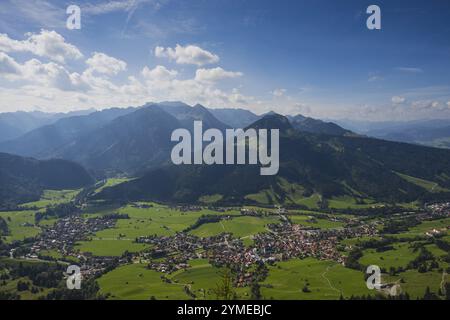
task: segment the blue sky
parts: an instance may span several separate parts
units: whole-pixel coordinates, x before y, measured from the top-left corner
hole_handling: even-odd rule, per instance
[[[140,105],[148,101],[181,100],[191,104],[200,103],[210,107],[241,107],[260,113],[272,110],[285,114],[302,114],[323,118],[345,118],[379,120],[400,120],[450,117],[450,2],[438,0],[418,1],[312,0],[280,1],[258,0],[192,0],[186,1],[164,0],[83,1],[5,0],[0,5],[0,111],[31,110],[60,111],[117,106]],[[72,3],[81,7],[81,30],[67,30],[65,9]],[[366,8],[374,3],[381,8],[382,30],[368,30]]]

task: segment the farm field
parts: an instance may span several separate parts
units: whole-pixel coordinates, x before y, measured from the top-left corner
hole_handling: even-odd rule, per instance
[[[104,294],[111,293],[110,298],[114,299],[123,300],[127,299],[132,300],[149,300],[152,296],[159,300],[176,299],[189,299],[184,291],[182,286],[163,282],[161,278],[163,274],[155,271],[147,269],[145,264],[130,264],[118,268],[104,275],[97,280],[100,287],[100,292]]]
[[[73,200],[78,194],[82,190],[44,190],[43,194],[39,201],[31,202],[22,205],[22,207],[29,208],[36,207],[40,209],[44,208],[51,205],[56,205],[69,202]]]
[[[302,215],[292,215],[288,217],[290,218],[290,219],[293,223],[298,224],[309,227],[313,227],[323,229],[333,229],[343,227],[343,223],[341,222],[328,220],[326,219],[315,218],[314,216]]]
[[[201,237],[209,237],[217,235],[221,233],[231,233],[235,237],[239,238],[251,236],[256,234],[262,232],[266,231],[266,225],[272,223],[276,223],[280,220],[274,217],[262,217],[245,216],[241,217],[236,217],[229,220],[223,220],[219,222],[203,224],[198,228],[189,232],[192,234]]]
[[[131,206],[127,206],[116,211],[119,213],[128,215],[130,219],[122,219],[118,220],[115,228],[103,230],[96,234],[96,238],[118,238],[120,237],[134,239],[141,236],[157,235],[160,236],[173,235],[177,232],[183,231],[193,224],[203,215],[233,215],[238,214],[238,211],[230,211],[223,213],[207,210],[182,212],[178,210],[174,210],[164,206],[154,205],[154,207],[148,208],[136,208]]]
[[[365,266],[373,265],[377,265],[387,270],[392,267],[395,268],[401,267],[406,268],[407,265],[418,256],[419,252],[415,251],[411,248],[409,243],[397,243],[393,245],[394,249],[382,252],[377,252],[373,249],[364,250],[364,256],[358,261]]]
[[[436,271],[423,273],[420,273],[415,270],[408,270],[403,272],[396,276],[382,275],[382,283],[395,283],[399,284],[402,292],[407,292],[412,300],[413,299],[422,298],[425,292],[425,290],[428,286],[432,292],[437,293],[442,284],[443,280],[448,282],[449,280],[448,275],[444,278],[442,273]]]
[[[35,236],[40,233],[40,228],[35,225],[34,211],[12,211],[10,212],[0,212],[0,217],[4,218],[7,223],[9,230],[10,234],[2,237],[8,243],[17,240],[22,240],[26,238]]]
[[[159,300],[174,299],[192,299],[194,298],[186,293],[184,287],[187,286],[196,299],[215,299],[215,295],[213,291],[216,285],[220,280],[220,269],[213,267],[205,260],[190,260],[191,268],[184,270],[180,270],[170,275],[165,275],[170,281],[165,283],[161,278],[164,274],[159,272],[147,269],[146,265],[136,263],[120,267],[102,276],[98,281],[103,294],[111,293],[110,299],[148,300],[152,297]],[[245,297],[248,295],[248,289],[237,289],[238,296]]]
[[[441,230],[445,230],[449,225],[450,227],[450,218],[443,218],[435,220],[425,221],[424,221],[418,225],[410,228],[409,229],[408,231],[392,235],[395,237],[400,238],[413,238],[419,236],[425,236],[426,232],[432,231],[434,229]],[[449,233],[448,229],[444,232],[448,235]]]
[[[133,180],[132,178],[108,178],[101,187],[97,188],[94,192],[95,193],[99,193],[105,189],[109,187],[112,187],[120,184],[126,182]]]
[[[274,266],[269,267],[269,275],[265,281],[261,283],[261,290],[262,294],[265,299],[273,299],[306,300],[323,299],[327,300],[334,299],[339,299],[341,294],[345,297],[349,297],[352,295],[366,295],[370,293],[366,286],[363,273],[353,270],[344,268],[343,266],[331,261],[322,261],[312,258],[308,258],[303,260],[295,259],[278,263]],[[308,288],[307,292],[302,291],[306,287]]]
[[[343,196],[341,197],[335,197],[327,200],[330,208],[339,209],[345,209],[349,208],[354,209],[361,209],[379,206],[383,205],[381,204],[375,203],[374,201],[367,199],[364,200],[365,203],[360,204],[356,202],[355,198],[348,196]]]

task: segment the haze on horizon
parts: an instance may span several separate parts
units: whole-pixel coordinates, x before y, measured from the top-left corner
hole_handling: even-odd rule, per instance
[[[65,112],[79,110],[143,105],[148,102],[182,101],[191,105],[198,103],[211,108],[243,108],[259,114],[272,111],[282,114],[300,114],[318,118],[379,120],[450,119],[450,73],[445,71],[450,69],[450,2],[417,0],[409,1],[406,9],[401,1],[376,1],[382,11],[382,30],[368,30],[366,26],[368,2],[353,0],[342,3],[322,0],[282,1],[256,1],[194,0],[189,2],[173,0],[76,1],[72,3],[80,6],[82,14],[82,30],[67,30],[66,25],[68,3],[48,0],[4,0],[0,5],[0,112],[25,111]]]

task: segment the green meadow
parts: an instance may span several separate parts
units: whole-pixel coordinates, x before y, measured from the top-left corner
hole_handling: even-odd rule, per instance
[[[323,229],[332,229],[339,228],[343,227],[343,223],[338,221],[333,221],[325,219],[317,218],[313,216],[305,215],[290,215],[289,218],[293,223],[302,225],[308,227],[313,227]]]
[[[11,212],[0,212],[0,217],[4,218],[7,223],[9,230],[9,235],[3,237],[5,241],[9,243],[16,240],[22,240],[29,237],[33,237],[40,233],[41,229],[35,225],[34,211],[15,211]]]
[[[450,191],[450,190],[441,187],[435,182],[431,181],[414,177],[396,172],[397,176],[398,175],[405,180],[422,188],[430,192],[436,192],[434,193],[441,192],[446,192]]]
[[[48,206],[61,204],[63,203],[67,203],[73,200],[78,194],[82,190],[45,190],[42,195],[40,201],[30,202],[22,205],[22,207],[29,208],[31,207],[44,208]]]
[[[308,258],[303,260],[295,259],[278,263],[274,266],[269,267],[269,274],[266,280],[261,283],[261,293],[265,299],[310,300],[318,299],[333,300],[340,298],[341,294],[345,297],[349,297],[352,295],[366,295],[372,293],[367,288],[364,278],[364,274],[358,271],[346,268],[341,265],[331,261],[322,261],[312,258]],[[304,288],[307,288],[306,292],[304,292]]]
[[[95,190],[94,193],[99,193],[105,189],[106,188],[112,187],[120,184],[123,183],[133,180],[132,178],[108,178],[105,183]]]
[[[334,197],[330,199],[326,200],[328,201],[328,205],[330,208],[339,209],[348,209],[346,208],[355,209],[361,209],[375,207],[383,205],[378,203],[377,203],[369,199],[363,199],[363,203],[358,203],[355,198],[354,198],[350,196],[342,196],[340,197]]]
[[[189,298],[183,289],[183,285],[169,284],[162,281],[161,277],[163,274],[155,271],[147,269],[145,264],[129,264],[118,268],[104,275],[97,280],[100,287],[100,292],[104,294],[111,294],[110,299],[129,300],[149,300],[152,296],[159,300],[169,300],[187,299]]]
[[[124,251],[135,252],[140,251],[146,248],[144,245],[133,242],[137,237],[154,235],[161,236],[170,236],[186,229],[193,224],[203,215],[238,215],[238,211],[217,212],[205,209],[198,211],[193,211],[183,212],[160,205],[152,203],[153,207],[147,208],[139,208],[131,205],[115,210],[119,213],[128,215],[130,219],[118,219],[114,228],[106,229],[98,232],[88,241],[78,242],[76,248],[83,252],[89,252],[99,256],[120,256]],[[86,215],[86,217],[93,217],[103,215],[99,213]]]
[[[191,267],[186,270],[180,270],[170,275],[147,269],[145,264],[132,264],[120,267],[102,276],[98,281],[102,294],[111,294],[110,298],[114,299],[147,300],[153,297],[159,300],[176,299],[192,299],[194,298],[186,293],[185,287],[189,288],[189,291],[195,295],[195,299],[215,299],[214,289],[220,281],[220,269],[212,266],[205,260],[190,260]],[[236,291],[238,298],[244,298],[248,296],[248,288],[238,288]],[[168,277],[169,281],[163,281],[162,276]]]
[[[411,248],[409,243],[396,243],[393,245],[394,249],[382,252],[377,252],[373,249],[368,249],[363,252],[363,257],[359,261],[362,265],[366,266],[373,265],[377,265],[387,270],[392,267],[396,268],[401,267],[406,267],[408,263],[415,259],[418,255],[420,251],[415,251]]]
[[[437,294],[444,283],[449,281],[448,274],[444,277],[442,273],[435,271],[431,271],[424,273],[420,273],[416,270],[408,270],[395,276],[383,275],[382,280],[383,283],[395,283],[399,284],[402,292],[407,292],[411,299],[423,298],[426,288],[429,287],[431,291]]]
[[[280,221],[274,217],[262,217],[244,216],[240,216],[227,220],[223,220],[219,222],[213,223],[207,223],[202,225],[198,228],[191,231],[190,233],[197,236],[202,237],[208,237],[217,235],[223,233],[229,233],[233,234],[233,236],[238,238],[247,237],[266,231],[266,225],[273,223],[277,223]]]
[[[434,229],[441,230],[448,235],[449,231],[444,229],[450,226],[450,218],[442,218],[434,220],[424,221],[418,225],[410,228],[408,231],[392,235],[399,238],[412,238],[420,236],[425,236],[426,233]]]

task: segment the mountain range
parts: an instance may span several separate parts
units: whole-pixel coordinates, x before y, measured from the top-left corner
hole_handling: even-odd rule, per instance
[[[429,148],[402,143],[391,142],[350,134],[346,130],[343,135],[331,135],[301,131],[295,128],[287,117],[275,114],[268,114],[248,127],[253,128],[280,129],[280,173],[276,176],[260,176],[258,166],[243,166],[199,165],[175,166],[168,164],[151,170],[138,179],[105,190],[95,198],[113,201],[150,200],[177,202],[196,202],[206,197],[218,198],[225,203],[251,203],[255,197],[266,197],[269,203],[284,203],[299,204],[299,200],[317,193],[326,198],[345,196],[382,202],[408,202],[420,199],[426,199],[431,194],[416,181],[431,181],[435,183],[437,191],[450,192],[450,150]],[[407,161],[412,157],[414,161]]]
[[[86,115],[93,112],[93,110],[85,110],[66,113],[48,113],[37,111],[29,112],[17,111],[19,112],[0,113],[0,142],[11,140],[17,138],[26,133],[34,129],[51,124],[61,119],[81,115]]]
[[[192,131],[194,120],[202,120],[204,130],[211,128],[216,128],[223,131],[227,128],[239,128],[236,122],[229,119],[240,119],[240,123],[247,126],[262,117],[239,109],[221,109],[217,111],[213,109],[208,109],[200,105],[190,106],[181,102],[164,102],[162,103],[150,103],[138,108],[129,108],[125,109],[115,108],[96,112],[86,115],[70,117],[61,119],[52,124],[35,129],[15,139],[0,143],[0,152],[2,152],[40,159],[63,159],[78,162],[98,176],[106,176],[120,173],[134,175],[169,161],[169,151],[173,145],[170,141],[170,133],[177,128],[185,128]],[[332,123],[327,123],[317,120],[298,116],[292,118],[294,127],[301,131],[328,134],[347,134],[350,132]],[[213,113],[224,116],[218,119]],[[245,112],[247,118],[241,116]]]
[[[57,159],[66,165],[80,163],[89,173],[78,173],[83,177],[91,175],[97,179],[119,175],[131,176],[136,178],[129,182],[105,189],[94,197],[111,201],[142,200],[152,200],[178,202],[197,202],[210,196],[226,203],[253,203],[262,197],[269,203],[300,203],[302,199],[315,195],[328,199],[345,196],[364,200],[388,202],[408,202],[450,192],[450,150],[439,149],[375,139],[346,129],[333,122],[327,122],[298,115],[286,117],[272,112],[261,116],[242,109],[209,109],[200,105],[190,106],[181,102],[148,103],[141,107],[124,109],[116,108],[63,118],[27,132],[20,137],[0,143],[0,152],[38,159],[31,162],[48,164]],[[280,170],[277,176],[263,177],[259,175],[259,167],[254,165],[218,166],[187,165],[173,166],[170,160],[170,152],[175,143],[170,141],[171,132],[179,128],[192,129],[194,120],[202,120],[204,129],[217,128],[222,131],[228,128],[255,128],[280,129]],[[58,187],[35,179],[36,173],[21,174],[17,170],[0,182],[4,189],[19,190],[28,174],[39,192],[43,188]],[[90,181],[86,178],[76,182],[76,186],[85,185]],[[9,188],[4,185],[14,180],[17,187]],[[432,191],[423,187],[424,183],[433,186]],[[1,198],[8,199],[7,193],[3,191]],[[27,199],[34,196],[24,191]]]

